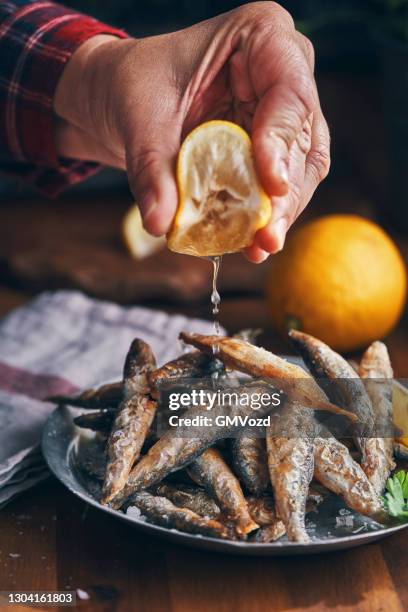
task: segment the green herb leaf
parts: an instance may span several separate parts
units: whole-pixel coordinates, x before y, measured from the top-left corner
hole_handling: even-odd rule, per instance
[[[404,498],[408,500],[408,472],[403,471],[405,470],[399,470],[395,475],[398,479],[401,485],[402,493]]]
[[[408,519],[408,473],[403,470],[400,470],[387,480],[386,487],[386,492],[383,498],[384,505],[391,516],[399,518]]]

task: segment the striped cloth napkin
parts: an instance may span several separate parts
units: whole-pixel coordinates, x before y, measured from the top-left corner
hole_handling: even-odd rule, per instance
[[[0,322],[0,508],[17,495],[49,476],[39,446],[43,426],[54,405],[40,400],[52,395],[76,393],[85,388],[120,379],[125,357],[131,342],[137,336],[150,343],[160,365],[180,354],[182,349],[177,337],[182,330],[213,334],[213,323],[140,307],[122,307],[112,303],[94,300],[76,291],[45,292],[27,305],[15,310]]]

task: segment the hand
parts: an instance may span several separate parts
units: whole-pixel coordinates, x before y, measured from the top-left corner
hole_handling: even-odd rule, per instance
[[[136,40],[121,40],[108,36],[98,36],[84,43],[70,60],[59,83],[54,104],[57,115],[61,118],[57,132],[57,144],[61,156],[95,160],[127,170],[132,191],[141,209],[145,227],[151,234],[158,235],[168,232],[177,204],[177,191],[174,168],[181,141],[198,123],[215,118],[229,119],[240,124],[251,134],[257,170],[265,189],[272,199],[273,217],[268,225],[257,232],[253,245],[245,251],[250,261],[259,262],[282,248],[287,230],[307,204],[320,181],[326,176],[329,168],[329,133],[320,106],[313,74],[314,64],[313,47],[306,38],[295,30],[292,17],[275,2],[255,2],[178,32]]]

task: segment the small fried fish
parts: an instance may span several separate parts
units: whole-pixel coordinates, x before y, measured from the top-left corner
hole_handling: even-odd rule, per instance
[[[123,383],[121,381],[103,385],[95,389],[88,389],[76,396],[66,396],[64,395],[52,396],[44,400],[58,404],[64,404],[89,409],[117,408],[123,397]]]
[[[275,503],[273,497],[270,495],[266,495],[261,497],[251,496],[246,498],[249,511],[254,521],[259,525],[263,527],[273,524],[277,518],[275,508]]]
[[[157,397],[161,384],[165,382],[176,381],[183,378],[193,378],[205,376],[212,361],[210,357],[199,351],[192,351],[181,356],[167,363],[161,367],[153,371],[149,376],[149,381],[153,396]]]
[[[361,514],[373,517],[380,521],[384,519],[383,508],[379,497],[362,468],[351,456],[346,446],[331,436],[325,428],[321,427],[320,433],[322,437],[316,437],[314,441],[314,478],[327,488],[343,498],[348,506]]]
[[[165,497],[156,496],[144,491],[134,495],[133,502],[141,512],[150,522],[172,529],[177,529],[185,532],[213,537],[217,538],[230,539],[233,535],[227,527],[214,519],[205,518],[186,508],[181,508],[175,505]]]
[[[80,415],[74,418],[74,422],[78,427],[93,430],[91,431],[101,432],[109,434],[111,430],[115,417],[116,411],[112,410],[101,410],[97,412],[92,412]]]
[[[156,485],[169,474],[186,466],[209,447],[214,445],[218,440],[229,436],[238,427],[232,423],[221,427],[216,425],[210,427],[200,428],[195,437],[191,432],[187,434],[183,426],[173,427],[167,431],[149,450],[147,454],[132,469],[125,487],[110,503],[112,507],[119,508],[136,492]],[[212,409],[213,421],[217,423],[217,417],[227,417],[232,413],[238,417],[244,418],[254,414],[250,404],[244,405],[239,402],[234,405],[217,405]],[[247,393],[248,397],[253,393],[257,394],[261,393],[270,392],[270,385],[253,384],[241,385],[241,391]],[[192,419],[208,413],[201,405],[188,410],[184,415]],[[262,406],[257,412],[258,417],[270,410],[269,406]]]
[[[308,334],[292,329],[289,333],[290,339],[312,373],[319,381],[331,401],[338,403],[344,406],[358,418],[358,422],[352,426],[354,436],[365,460],[366,447],[365,439],[374,430],[374,422],[372,406],[362,381],[351,365],[341,356],[321,341]]]
[[[251,534],[250,539],[251,542],[266,543],[275,541],[286,534],[286,528],[284,522],[276,516],[274,499],[270,496],[263,496],[261,497],[248,497],[247,500],[248,507],[250,514],[253,519],[260,527],[255,533]]]
[[[268,525],[264,526],[259,529],[250,537],[250,541],[254,543],[271,543],[276,541],[282,537],[286,534],[286,528],[282,520],[281,520],[276,517],[274,522]]]
[[[187,508],[201,516],[214,519],[219,518],[221,511],[216,503],[203,489],[194,485],[179,484],[175,485],[168,483],[161,483],[154,488],[155,495],[165,497],[177,506]]]
[[[206,489],[208,493],[214,497],[222,510],[235,525],[238,534],[241,538],[259,527],[252,519],[248,509],[247,503],[238,480],[224,460],[220,452],[214,448],[210,448],[202,453],[199,457],[192,462],[187,469],[188,475],[198,484]]]
[[[266,543],[275,541],[286,534],[286,528],[284,522],[276,516],[274,497],[267,495],[260,497],[251,497],[247,498],[248,507],[252,518],[262,527],[250,537],[250,541],[262,543]],[[316,511],[317,506],[323,501],[323,495],[310,487],[306,505],[306,513]]]
[[[378,341],[371,344],[364,354],[359,367],[359,373],[364,383],[367,393],[371,400],[376,427],[381,436],[365,440],[366,456],[362,467],[379,496],[383,493],[387,479],[395,466],[393,458],[393,444],[394,440],[393,429],[392,400],[392,382],[393,372],[386,345]]]
[[[232,465],[235,472],[248,491],[253,494],[259,496],[266,492],[270,485],[267,463],[267,458],[265,438],[252,436],[247,431],[239,434],[231,440],[231,449]]]
[[[155,358],[149,346],[143,340],[135,339],[132,343],[125,361],[123,389],[124,398],[120,405],[108,440],[107,449],[108,460],[105,475],[102,503],[107,505],[112,498],[120,492],[125,485],[130,472],[135,461],[139,458],[140,452],[155,415],[157,403],[147,395],[149,390],[148,379],[148,374],[155,366]]]
[[[329,402],[323,391],[310,375],[298,366],[294,365],[266,350],[239,339],[215,336],[207,336],[195,333],[182,332],[179,337],[184,341],[207,353],[211,354],[217,346],[217,357],[227,366],[259,378],[269,378],[279,380],[279,388],[293,400],[305,406],[320,410],[324,410],[347,417],[351,421],[358,420],[355,415]]]
[[[280,413],[272,416],[270,425],[266,431],[266,438],[269,472],[274,493],[277,516],[282,519],[286,527],[288,537],[290,541],[303,542],[311,541],[305,527],[306,504],[310,483],[313,477],[314,461],[314,449],[313,438],[317,430],[317,425],[314,421],[312,411],[306,409],[301,405],[294,402],[287,402]]]

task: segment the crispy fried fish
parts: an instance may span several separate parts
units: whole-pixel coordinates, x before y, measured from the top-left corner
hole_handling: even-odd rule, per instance
[[[148,394],[149,389],[148,374],[155,366],[155,358],[149,346],[143,340],[135,339],[132,343],[127,356],[124,368],[123,399],[118,409],[117,413],[107,445],[107,454],[108,458],[105,475],[102,503],[107,504],[125,485],[134,462],[138,459],[142,447],[156,412],[157,402],[151,399]]]
[[[392,383],[393,371],[386,346],[378,341],[371,344],[364,354],[359,367],[359,372],[371,401],[376,425],[376,430],[381,437],[377,437],[366,440],[366,458],[361,465],[379,496],[383,493],[387,479],[395,466],[393,459],[393,441],[392,394]]]
[[[193,435],[191,431],[186,434],[185,428],[181,426],[171,428],[150,448],[148,452],[138,463],[131,472],[125,487],[111,502],[111,507],[120,508],[135,492],[148,488],[157,484],[170,473],[185,467],[199,455],[219,440],[228,436],[238,427],[233,423],[222,426],[214,425],[197,429],[197,433]],[[242,405],[239,401],[236,405],[215,406],[212,411],[214,424],[218,417],[226,417],[232,414],[243,418],[254,415],[250,405]],[[253,393],[270,393],[270,385],[253,384],[241,385],[241,392],[245,392],[249,396]],[[192,419],[208,413],[201,405],[188,410],[184,415]],[[261,416],[270,410],[270,406],[262,406],[257,412],[257,416]]]
[[[88,389],[76,396],[60,395],[52,396],[45,399],[47,401],[59,404],[65,404],[90,409],[117,408],[123,398],[123,381],[113,382],[114,383],[105,384],[95,389]],[[212,360],[200,351],[193,351],[175,359],[152,371],[149,377],[153,393],[160,382],[180,378],[193,378],[199,376],[203,376],[206,369]]]
[[[282,520],[281,520],[276,517],[274,521],[268,525],[263,526],[259,529],[250,537],[250,541],[256,543],[270,543],[275,541],[283,537],[286,533],[286,528]]]
[[[380,520],[384,517],[381,502],[372,485],[361,467],[352,457],[347,447],[332,436],[328,429],[316,421],[315,414],[312,410],[303,408],[298,414],[300,420],[298,426],[300,431],[306,432],[306,436],[313,439],[314,471],[314,478],[329,490],[343,498],[348,506],[364,515],[371,516]],[[280,432],[284,431],[285,422],[278,427]]]
[[[342,497],[350,508],[364,515],[373,517],[381,521],[384,517],[382,505],[380,499],[360,465],[352,458],[346,446],[331,436],[329,431],[322,426],[320,432],[321,436],[314,438],[314,477],[328,489]]]
[[[233,469],[249,492],[255,495],[259,496],[266,492],[270,485],[269,475],[268,471],[265,438],[251,436],[250,433],[244,431],[231,440],[231,453]]]
[[[319,383],[324,389],[330,400],[344,406],[358,417],[358,422],[352,426],[354,436],[364,458],[366,451],[365,438],[374,430],[374,421],[371,403],[362,381],[351,365],[340,355],[331,349],[326,344],[312,336],[296,330],[290,330],[289,335],[293,344],[314,376],[319,379]]]
[[[74,422],[78,427],[87,429],[108,434],[110,433],[115,417],[116,411],[112,410],[101,410],[97,412],[92,412],[80,415],[74,418]]]
[[[230,539],[234,536],[227,527],[214,519],[205,518],[199,515],[187,508],[181,508],[175,505],[165,497],[155,496],[150,493],[143,491],[134,495],[133,502],[146,518],[151,522],[165,527],[177,529],[185,532],[219,538]]]
[[[179,338],[205,352],[212,354],[213,348],[218,347],[217,356],[225,365],[256,377],[265,378],[279,379],[279,386],[289,397],[305,406],[321,410],[326,410],[346,417],[353,421],[357,420],[356,416],[329,402],[322,390],[310,375],[301,368],[261,348],[241,340],[227,337],[209,336],[193,333],[182,332]]]
[[[318,427],[313,418],[307,418],[307,414],[303,406],[294,402],[286,402],[281,412],[272,416],[270,425],[266,431],[266,438],[269,472],[273,489],[277,515],[284,522],[289,540],[299,542],[306,542],[311,541],[306,531],[305,522],[306,503],[310,484],[313,476],[314,464],[314,448],[313,439],[316,434]]]
[[[88,389],[76,396],[57,395],[45,399],[47,401],[59,404],[64,404],[89,409],[117,408],[123,397],[123,383],[121,381],[103,385],[95,389]]]
[[[249,539],[254,542],[266,543],[275,541],[286,534],[286,528],[284,522],[276,516],[275,503],[272,496],[267,495],[260,497],[251,497],[247,498],[247,502],[250,513],[252,517],[261,527]],[[310,487],[306,505],[306,513],[316,510],[317,506],[323,501],[324,496]]]
[[[275,504],[273,498],[270,496],[254,497],[247,498],[248,509],[252,518],[261,527],[255,533],[250,535],[250,541],[258,543],[269,543],[275,541],[286,534],[286,527],[282,520],[277,517],[275,509]]]
[[[187,508],[192,511],[201,516],[213,519],[217,519],[221,515],[221,510],[213,499],[201,488],[194,485],[181,484],[161,483],[154,488],[155,495],[165,497],[177,506]]]
[[[204,376],[206,372],[210,367],[213,360],[208,356],[199,351],[191,351],[167,363],[161,367],[153,371],[149,376],[149,382],[152,390],[152,394],[156,396],[161,383],[184,378],[194,378]]]
[[[262,527],[273,524],[277,518],[275,508],[275,503],[273,497],[270,495],[265,495],[260,497],[254,496],[250,496],[246,498],[249,511],[251,516],[256,523]]]
[[[238,535],[242,537],[259,527],[252,519],[248,509],[247,503],[238,480],[224,460],[220,452],[213,448],[209,448],[190,464],[187,471],[191,478],[198,484],[206,489],[208,493],[214,497],[222,510],[231,521],[235,524]]]

